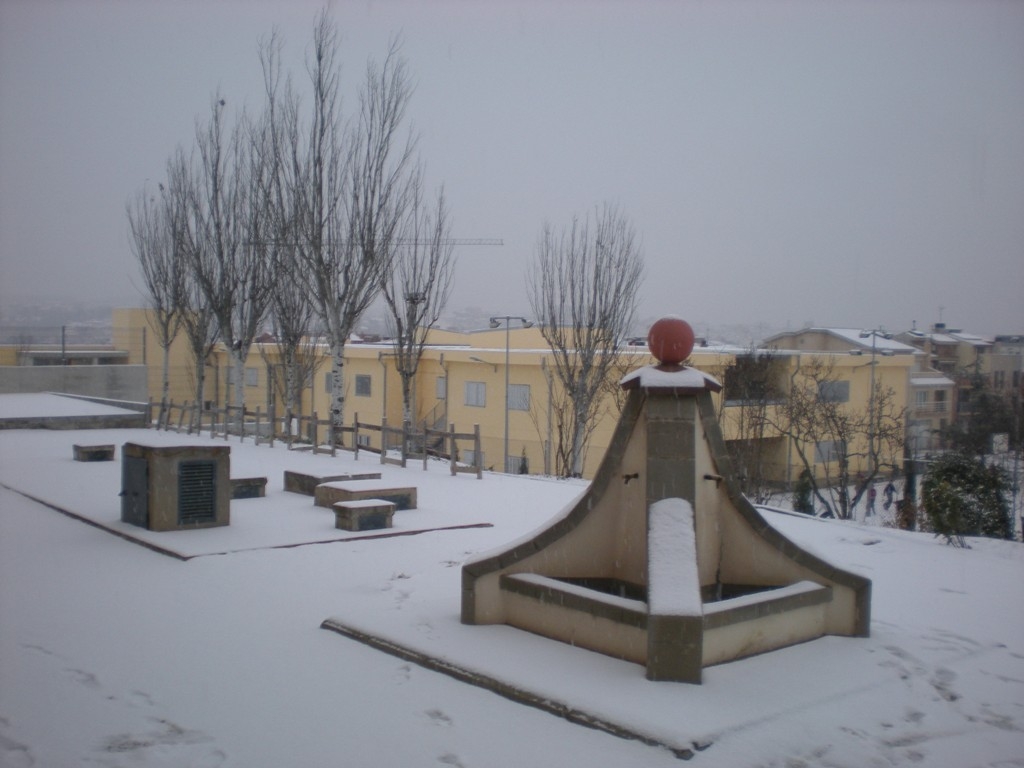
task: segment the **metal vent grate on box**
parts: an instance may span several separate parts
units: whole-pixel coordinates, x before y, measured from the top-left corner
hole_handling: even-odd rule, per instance
[[[216,463],[211,461],[186,461],[179,464],[179,497],[178,510],[179,524],[185,525],[212,522],[216,520]]]

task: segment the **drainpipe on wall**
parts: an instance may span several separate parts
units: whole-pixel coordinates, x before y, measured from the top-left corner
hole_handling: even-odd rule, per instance
[[[381,423],[383,424],[387,417],[387,387],[388,373],[385,359],[386,355],[382,352],[378,352],[378,361],[381,365],[383,370],[382,400]]]
[[[541,369],[547,382],[547,386],[548,390],[547,395],[547,440],[545,441],[543,453],[544,459],[544,472],[547,476],[551,474],[551,461],[552,425],[553,418],[552,409],[552,375],[546,363],[546,358],[541,357]]]
[[[444,353],[440,353],[439,365],[444,373],[445,384],[444,389],[444,419],[443,423],[445,431],[450,427],[448,418],[449,410],[448,400],[449,394],[449,388],[450,380],[448,368],[445,364]]]

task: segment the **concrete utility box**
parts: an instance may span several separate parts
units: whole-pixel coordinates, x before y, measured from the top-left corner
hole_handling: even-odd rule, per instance
[[[230,502],[232,491],[230,479],[230,448],[226,446],[159,446],[125,442],[122,451],[122,496],[121,521],[156,531],[166,531],[225,526],[229,524]]]

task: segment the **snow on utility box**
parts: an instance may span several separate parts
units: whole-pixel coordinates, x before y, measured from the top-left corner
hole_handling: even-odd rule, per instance
[[[230,447],[224,446],[190,445],[174,446],[125,443],[122,449],[121,521],[155,531],[166,531],[225,526],[229,524],[230,502],[232,490],[230,479]]]

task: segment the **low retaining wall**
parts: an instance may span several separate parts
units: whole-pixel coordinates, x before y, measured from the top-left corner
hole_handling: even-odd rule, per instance
[[[147,369],[145,365],[109,365],[103,366],[81,365],[61,366],[0,366],[0,394],[55,392],[116,400],[145,402],[148,398]]]

